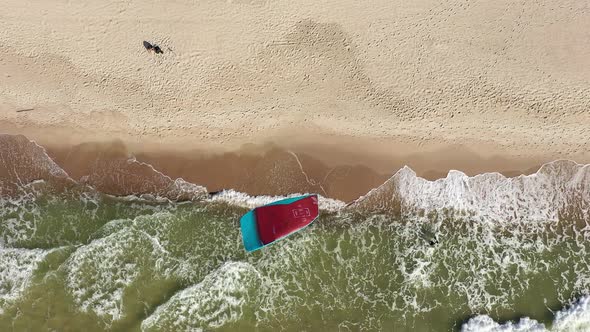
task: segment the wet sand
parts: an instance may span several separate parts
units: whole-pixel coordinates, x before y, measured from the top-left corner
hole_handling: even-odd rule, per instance
[[[482,145],[468,147],[463,145],[421,148],[406,144],[386,144],[382,142],[330,136],[322,137],[307,136],[308,142],[281,141],[277,140],[263,144],[245,144],[234,150],[225,150],[190,149],[190,144],[167,147],[160,144],[144,144],[124,142],[120,140],[106,140],[76,144],[57,144],[52,140],[44,140],[42,135],[36,137],[38,141],[30,141],[28,137],[17,135],[5,135],[1,137],[6,182],[12,182],[20,176],[19,181],[30,181],[50,178],[49,165],[53,163],[75,181],[90,185],[102,192],[117,195],[152,194],[175,198],[188,198],[184,193],[179,193],[173,180],[182,179],[191,184],[204,187],[210,192],[232,189],[254,195],[282,195],[311,192],[349,202],[363,195],[382,184],[404,166],[409,166],[421,177],[432,180],[446,177],[449,170],[460,170],[471,176],[488,172],[498,172],[509,177],[536,172],[540,165],[554,160],[553,156],[521,157],[496,149],[481,149]],[[480,147],[479,154],[472,149]]]
[[[358,151],[351,153],[342,152],[329,146],[315,145],[313,149],[305,150],[305,147],[292,147],[288,149],[279,145],[249,145],[233,152],[217,153],[198,151],[175,153],[168,151],[134,151],[120,141],[107,143],[87,143],[69,147],[47,146],[49,156],[73,178],[78,180],[91,174],[102,173],[93,184],[103,192],[119,194],[137,193],[138,187],[131,184],[129,180],[123,182],[122,178],[134,176],[140,182],[154,172],[150,167],[144,167],[144,173],[126,169],[131,163],[126,161],[133,157],[173,179],[180,178],[191,183],[204,186],[211,192],[227,189],[232,189],[254,195],[282,195],[311,192],[349,202],[382,184],[403,166],[401,160],[408,161],[411,166],[416,168],[419,175],[429,179],[444,178],[449,170],[456,168],[469,169],[468,174],[473,175],[500,168],[505,176],[534,173],[537,169],[536,161],[528,160],[508,162],[503,158],[492,159],[478,158],[476,154],[456,147],[453,151],[457,155],[464,153],[463,158],[454,159],[447,151],[436,151],[429,155],[425,154],[415,156],[376,160],[369,154]],[[370,167],[380,163],[389,163],[391,172],[382,172]],[[111,181],[105,181],[108,174],[122,173]]]

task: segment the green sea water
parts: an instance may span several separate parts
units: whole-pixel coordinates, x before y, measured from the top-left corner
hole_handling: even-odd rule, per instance
[[[117,198],[87,191],[60,193],[34,189],[17,200],[3,200],[0,215],[0,331],[370,331],[456,331],[472,316],[485,314],[498,321],[515,320],[527,316],[550,327],[554,312],[590,291],[590,227],[572,222],[529,222],[495,223],[465,219],[450,220],[400,219],[384,214],[361,214],[353,211],[323,212],[311,227],[263,250],[248,255],[243,249],[238,220],[248,209],[225,202],[195,202],[179,203],[131,198]]]

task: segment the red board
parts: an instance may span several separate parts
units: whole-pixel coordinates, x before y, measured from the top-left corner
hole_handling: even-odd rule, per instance
[[[260,239],[265,245],[294,232],[308,225],[315,220],[319,213],[317,196],[313,195],[289,204],[280,204],[263,206],[255,209],[257,227]]]

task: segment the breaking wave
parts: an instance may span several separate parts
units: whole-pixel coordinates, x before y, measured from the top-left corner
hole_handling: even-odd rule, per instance
[[[250,300],[250,290],[259,278],[259,274],[252,265],[242,262],[227,262],[218,269],[205,277],[200,283],[183,290],[173,296],[169,301],[157,308],[153,314],[142,322],[142,331],[195,331],[195,329],[202,331],[220,327],[230,322],[238,320],[243,315],[243,308]]]
[[[497,173],[487,173],[471,177],[459,171],[450,171],[446,178],[432,181],[421,178],[407,166],[401,169],[382,185],[370,191],[347,206],[343,202],[325,197],[320,198],[320,207],[328,212],[345,208],[351,211],[385,213],[401,217],[420,217],[441,220],[445,218],[475,218],[496,222],[527,220],[532,221],[587,220],[590,216],[590,165],[579,164],[568,160],[558,160],[544,165],[534,174],[509,178]],[[210,195],[206,188],[180,179],[173,179],[131,156],[120,154],[113,157],[99,154],[91,158],[85,155],[78,164],[77,176],[74,180],[50,158],[42,147],[22,136],[0,135],[0,148],[2,152],[0,182],[4,191],[2,197],[18,194],[23,186],[37,180],[54,181],[63,180],[89,186],[103,193],[119,196],[133,195],[149,199],[163,198],[175,201],[195,201],[204,200],[221,201],[240,206],[249,207],[292,195],[282,196],[252,196],[232,190],[227,190]]]
[[[38,249],[32,249],[32,250],[16,248],[0,248],[0,279],[0,315],[4,314],[2,309],[19,298],[26,289],[38,265],[50,251]]]
[[[570,306],[555,313],[554,320],[548,328],[543,324],[533,319],[526,317],[521,319],[517,322],[498,323],[488,316],[484,315],[474,317],[462,326],[462,332],[533,332],[577,332],[590,331],[590,296],[586,296],[576,301]]]
[[[590,215],[590,165],[582,165],[566,159],[545,164],[534,174],[508,178],[498,173],[487,173],[470,177],[460,171],[450,171],[446,178],[433,181],[429,181],[419,177],[409,167],[404,167],[385,183],[357,200],[349,208],[366,211],[392,213],[401,217],[414,216],[426,216],[437,218],[465,217],[498,222],[527,220],[532,221],[556,221],[561,219],[578,220],[587,220]]]

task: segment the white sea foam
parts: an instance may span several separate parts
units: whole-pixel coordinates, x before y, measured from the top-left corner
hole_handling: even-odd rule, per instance
[[[464,332],[543,332],[547,331],[544,325],[534,320],[527,318],[521,318],[518,323],[508,322],[501,324],[496,322],[488,316],[484,315],[480,315],[473,318],[463,325],[461,331]]]
[[[113,320],[120,319],[122,314],[122,300],[124,291],[137,277],[139,273],[136,263],[132,261],[120,265],[131,246],[135,244],[129,233],[121,232],[99,239],[78,249],[67,261],[67,285],[76,304],[84,311],[92,311],[99,316],[109,316]]]
[[[543,331],[560,332],[585,332],[590,331],[590,296],[585,296],[572,305],[563,309],[555,314],[554,320],[548,330],[545,325],[527,317],[522,318],[516,323],[511,322],[499,323],[495,321],[490,317],[486,315],[479,315],[472,318],[462,326],[461,332],[539,332]]]
[[[0,247],[37,246],[36,240],[42,238],[47,230],[46,226],[51,223],[52,216],[59,216],[54,212],[56,207],[70,207],[68,203],[78,201],[81,210],[72,210],[74,214],[82,215],[90,219],[79,222],[72,219],[72,215],[67,215],[71,211],[63,211],[64,215],[63,222],[69,219],[75,227],[84,227],[87,221],[94,220],[102,199],[102,194],[90,188],[79,188],[83,190],[73,190],[67,193],[56,194],[52,193],[51,183],[43,180],[38,180],[19,187],[18,195],[0,197]]]
[[[199,200],[203,199],[207,197],[208,193],[207,189],[205,187],[188,182],[181,178],[176,178],[172,183],[168,191],[176,193],[176,198],[178,199]]]
[[[157,308],[153,314],[142,322],[141,327],[143,331],[200,331],[220,327],[230,322],[238,320],[242,316],[243,308],[249,300],[249,289],[255,284],[259,277],[257,270],[250,264],[242,262],[226,262],[218,269],[206,276],[200,283],[183,290],[176,294],[164,304]]]
[[[585,296],[568,308],[566,308],[556,313],[552,326],[552,331],[559,332],[567,332],[590,331],[590,296]]]
[[[27,288],[32,276],[38,265],[50,251],[38,249],[30,249],[0,248],[0,316],[7,305],[18,299]]]
[[[80,248],[70,256],[66,262],[67,277],[66,283],[72,297],[81,310],[94,313],[108,321],[115,321],[121,319],[124,314],[124,306],[123,299],[125,290],[141,277],[141,273],[147,269],[153,269],[160,275],[165,276],[167,272],[168,262],[165,254],[157,242],[144,232],[133,227],[123,227],[122,229],[103,238],[98,239]],[[123,224],[119,220],[116,224]]]
[[[36,185],[43,185],[44,181],[36,181],[35,183],[27,184],[21,188],[21,195],[5,197],[0,198],[0,248],[5,247],[9,247],[20,241],[27,240],[36,231],[37,225],[37,220],[40,214],[40,210],[38,206],[37,199],[40,194]]]
[[[225,190],[212,196],[210,200],[213,201],[225,202],[230,204],[247,208],[252,208],[271,203],[278,200],[300,196],[303,194],[296,193],[285,196],[252,196],[245,193],[239,192],[232,190]],[[328,198],[318,195],[319,205],[320,210],[331,212],[336,211],[342,208],[346,205],[344,202],[334,199]]]
[[[206,198],[208,192],[206,188],[202,186],[188,182],[181,178],[173,179],[167,175],[157,170],[150,164],[142,162],[137,161],[135,157],[132,157],[126,162],[131,163],[136,163],[148,167],[156,174],[167,180],[169,183],[168,187],[164,190],[165,196],[177,200],[190,200],[194,201],[199,200]]]
[[[430,181],[419,177],[408,167],[403,168],[381,186],[371,191],[351,205],[351,209],[358,209],[397,212],[404,216],[426,215],[435,213],[441,216],[450,216],[459,217],[466,216],[493,221],[525,220],[530,221],[555,221],[561,217],[590,218],[590,165],[582,165],[571,161],[561,160],[543,165],[535,174],[508,178],[498,173],[487,173],[470,177],[460,171],[450,171],[445,179]]]
[[[44,168],[48,169],[51,175],[56,177],[67,178],[73,182],[73,180],[69,176],[65,170],[64,170],[51,159],[47,153],[46,149],[35,141],[31,140],[31,141],[42,153],[39,155],[35,155],[33,163],[41,164],[39,168]]]

